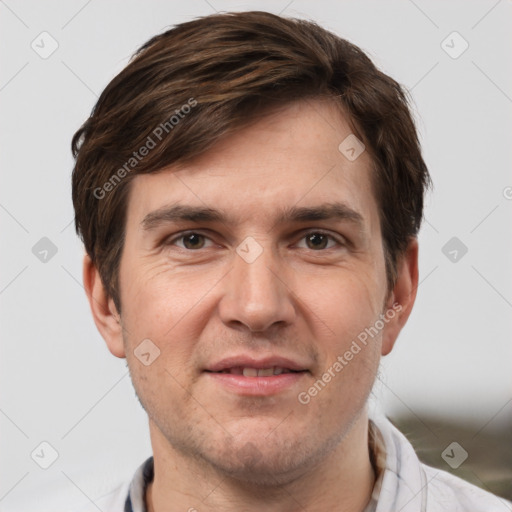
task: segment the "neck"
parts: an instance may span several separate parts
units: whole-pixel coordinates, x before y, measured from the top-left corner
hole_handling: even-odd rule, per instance
[[[368,503],[375,481],[368,445],[368,419],[366,411],[355,421],[350,430],[338,445],[318,463],[309,468],[305,468],[301,475],[290,478],[288,483],[272,486],[263,486],[238,481],[174,450],[155,426],[150,424],[151,438],[154,455],[154,481],[147,487],[145,499],[148,512],[173,512],[177,511],[204,512],[238,512],[241,508],[245,511],[292,512],[299,510],[314,512],[339,509],[341,503],[345,512],[362,512]]]

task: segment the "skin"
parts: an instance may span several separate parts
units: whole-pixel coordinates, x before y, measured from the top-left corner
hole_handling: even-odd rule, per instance
[[[84,260],[84,282],[96,325],[113,355],[127,359],[135,390],[148,415],[156,475],[146,495],[148,510],[161,512],[195,509],[201,511],[320,511],[338,509],[341,502],[346,512],[364,510],[376,479],[369,460],[367,400],[377,373],[380,357],[389,353],[413,306],[418,282],[418,245],[413,239],[398,265],[398,278],[393,289],[388,291],[377,204],[370,185],[371,159],[366,150],[352,163],[337,148],[353,130],[340,112],[324,99],[297,101],[265,116],[226,138],[184,168],[169,167],[155,174],[137,176],[133,181],[127,211],[126,238],[120,266],[121,317],[103,288],[99,274],[87,255]],[[294,386],[271,396],[244,396],[226,389],[204,372],[205,366],[235,352],[263,356],[279,354],[305,363],[308,370]],[[402,309],[306,406],[297,400],[298,393],[308,390],[366,328],[373,325],[396,302]],[[224,221],[163,223],[151,230],[143,229],[142,220],[151,212],[175,203],[221,209],[226,216]],[[361,223],[337,219],[279,222],[279,213],[289,207],[313,206],[340,201],[361,215]],[[146,338],[160,348],[160,356],[147,367],[136,358],[133,351]],[[263,250],[257,259],[249,264],[235,250],[250,235]],[[188,229],[205,236],[188,240],[177,236]],[[310,239],[305,235],[320,230],[330,236]]]

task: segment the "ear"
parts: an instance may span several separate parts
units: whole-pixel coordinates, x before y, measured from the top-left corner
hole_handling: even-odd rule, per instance
[[[114,303],[113,299],[108,296],[103,285],[99,272],[93,263],[90,257],[86,253],[83,263],[83,278],[84,286],[90,306],[94,321],[98,330],[105,341],[111,353],[115,356],[121,358],[125,358],[125,353],[123,341],[121,320]]]
[[[397,264],[397,280],[386,302],[385,313],[388,320],[383,330],[382,341],[382,355],[384,356],[390,353],[399,334],[406,323],[412,310],[415,301],[418,284],[418,243],[416,237],[410,241],[405,252]]]

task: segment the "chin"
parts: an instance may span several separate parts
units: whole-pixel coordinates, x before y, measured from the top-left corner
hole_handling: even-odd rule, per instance
[[[209,451],[203,458],[218,471],[242,484],[267,487],[280,486],[291,483],[310,471],[321,459],[331,451],[333,443],[326,443],[320,447],[317,440],[298,438],[291,439],[275,438],[271,441],[261,437],[259,439],[245,440],[238,439],[235,441],[231,438],[225,442],[223,447],[214,451]],[[314,441],[314,445],[307,442]]]
[[[229,461],[225,460],[219,461],[209,461],[217,470],[233,480],[238,482],[243,485],[266,487],[273,487],[286,485],[291,483],[302,476],[307,471],[304,464],[297,461],[270,460],[264,459],[249,461],[241,461],[233,458]]]

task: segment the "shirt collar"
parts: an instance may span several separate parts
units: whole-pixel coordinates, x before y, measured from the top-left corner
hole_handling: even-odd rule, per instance
[[[132,480],[125,503],[124,512],[147,512],[145,501],[145,497],[147,486],[153,481],[154,475],[154,459],[152,455],[138,468]]]
[[[369,446],[370,458],[375,475],[375,482],[369,503],[363,512],[375,512],[376,510],[380,495],[386,466],[387,455],[385,442],[380,431],[372,419],[369,419],[369,437],[368,442]]]

